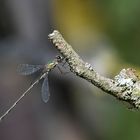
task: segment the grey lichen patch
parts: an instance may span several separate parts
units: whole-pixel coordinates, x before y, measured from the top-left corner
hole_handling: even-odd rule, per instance
[[[134,103],[137,108],[140,108],[140,81],[137,81],[134,85],[131,96],[131,100],[132,99]]]
[[[124,69],[116,76],[115,76],[114,80],[115,78],[115,82],[116,86],[119,86],[124,87],[125,90],[122,92],[118,94],[118,97],[123,100],[126,101],[132,105],[133,105],[134,108],[140,108],[140,82],[138,77],[135,71],[135,70],[128,68],[129,69]]]
[[[130,68],[126,69],[122,69],[118,75],[116,77],[115,75],[114,81],[115,79],[115,84],[118,86],[124,86],[129,87],[133,86],[135,82],[139,80],[137,75],[135,74],[135,70],[134,70]]]
[[[86,61],[85,66],[85,67],[89,69],[89,70],[93,70],[92,66],[88,63]]]
[[[139,109],[140,111],[140,98],[138,98],[138,99],[135,103],[135,108]]]
[[[133,89],[132,94],[134,99],[140,97],[140,81],[139,81],[135,83]]]
[[[58,31],[56,30],[54,30],[53,33],[52,33],[48,35],[49,39],[53,39],[55,35],[56,37],[58,33]]]

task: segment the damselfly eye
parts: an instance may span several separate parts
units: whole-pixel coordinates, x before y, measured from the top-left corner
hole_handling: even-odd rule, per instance
[[[63,59],[65,59],[61,56],[56,56],[56,58],[58,62],[62,62]]]

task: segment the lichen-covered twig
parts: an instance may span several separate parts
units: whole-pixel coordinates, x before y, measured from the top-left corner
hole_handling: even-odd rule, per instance
[[[80,57],[73,49],[64,39],[60,33],[58,31],[54,30],[53,33],[49,34],[49,38],[57,49],[58,49],[61,54],[61,55],[65,57],[68,64],[69,64],[70,70],[78,76],[83,78],[93,84],[107,93],[108,93],[116,97],[120,100],[122,100],[128,102],[133,108],[138,109],[140,108],[140,80],[133,69],[130,68],[121,70],[119,74],[112,79],[107,78],[102,76],[96,72],[92,66],[88,63],[83,61]]]

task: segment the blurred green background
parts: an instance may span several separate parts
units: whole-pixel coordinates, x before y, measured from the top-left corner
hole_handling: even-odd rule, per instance
[[[139,52],[140,36],[140,0],[71,0],[67,1],[63,0],[0,0],[0,86],[0,114],[3,114],[8,107],[17,99],[36,77],[36,75],[25,77],[19,76],[16,72],[17,65],[21,63],[38,64],[44,64],[53,59],[58,53],[57,51],[48,40],[48,34],[52,32],[55,29],[59,30],[67,40],[84,60],[92,64],[96,71],[105,76],[112,78],[123,68],[129,67],[134,68],[139,72],[140,70]],[[86,81],[77,77],[71,73],[64,75],[59,72],[57,68],[49,74],[49,85],[51,96],[49,102],[46,104],[43,103],[40,96],[41,90],[41,84],[37,85],[31,92],[31,94],[25,97],[20,103],[0,124],[0,139],[3,140],[76,140],[140,140],[140,112],[129,110],[120,102],[95,87]],[[63,71],[69,71],[69,68],[66,64],[66,68],[62,67]]]

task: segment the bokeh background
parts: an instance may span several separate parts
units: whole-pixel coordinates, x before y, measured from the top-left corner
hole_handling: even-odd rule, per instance
[[[48,34],[52,32],[55,29],[59,30],[63,35],[66,40],[70,43],[82,58],[84,60],[92,64],[96,71],[105,76],[112,78],[123,68],[131,67],[137,69],[138,73],[140,69],[139,53],[140,49],[140,0],[66,0],[0,0],[0,114],[3,114],[13,103],[29,86],[32,81],[36,79],[36,75],[27,77],[21,76],[16,73],[16,68],[19,63],[40,64],[45,64],[59,54],[57,51],[48,40]],[[140,112],[136,112],[129,110],[120,102],[95,87],[86,81],[77,77],[71,73],[65,75],[60,73],[57,68],[49,74],[49,85],[51,96],[49,102],[46,104],[41,101],[41,83],[34,87],[28,96],[25,97],[17,106],[0,124],[0,140],[119,140],[140,140]],[[61,69],[64,71],[70,71],[67,65]]]

